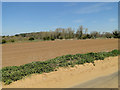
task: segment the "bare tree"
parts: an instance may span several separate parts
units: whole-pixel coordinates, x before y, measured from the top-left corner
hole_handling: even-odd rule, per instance
[[[79,27],[77,30],[76,34],[78,39],[81,39],[83,34],[83,26],[82,25],[80,26]]]

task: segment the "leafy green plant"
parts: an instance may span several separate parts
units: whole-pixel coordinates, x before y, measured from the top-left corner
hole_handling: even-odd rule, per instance
[[[57,68],[62,67],[74,67],[76,64],[79,65],[86,63],[92,63],[95,67],[95,65],[94,61],[97,60],[104,60],[104,58],[111,56],[115,56],[120,55],[120,51],[118,50],[113,50],[109,52],[101,52],[95,53],[91,52],[86,54],[78,54],[72,55],[72,54],[56,57],[56,58],[45,61],[39,61],[26,64],[18,66],[12,66],[4,67],[0,70],[0,74],[2,71],[2,81],[6,84],[8,85],[9,84],[13,82],[21,79],[32,74],[37,73],[39,74],[52,72],[53,71],[57,71]]]

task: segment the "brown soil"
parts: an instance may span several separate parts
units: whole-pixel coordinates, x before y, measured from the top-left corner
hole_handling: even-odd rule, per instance
[[[46,60],[60,56],[68,54],[85,53],[90,52],[107,51],[113,50],[114,49],[118,49],[118,40],[116,39],[97,39],[95,40],[66,40],[50,41],[46,41],[34,42],[30,42],[18,43],[6,44],[2,45],[2,63],[3,67],[7,66],[20,65],[32,62],[33,61],[41,61]]]
[[[79,84],[81,84],[88,81],[93,80],[96,78],[103,76],[110,75],[113,73],[118,71],[118,56],[116,57],[109,57],[104,60],[101,60],[95,61],[95,65],[94,67],[92,63],[81,65],[76,65],[73,69],[72,67],[66,68],[61,68],[57,71],[51,72],[50,73],[38,74],[31,75],[30,77],[27,77],[21,80],[19,80],[10,84],[11,85],[3,85],[3,88],[66,88],[75,86]],[[107,84],[106,80],[104,83],[104,78],[102,81],[103,83],[98,84],[96,80],[94,84],[97,88],[118,88],[118,79],[115,79],[109,76],[110,80]],[[111,82],[115,82],[111,84],[108,83]],[[83,88],[87,87],[86,84]],[[117,75],[116,78],[118,78]],[[89,85],[91,84],[90,82]],[[94,88],[93,86],[92,88]]]

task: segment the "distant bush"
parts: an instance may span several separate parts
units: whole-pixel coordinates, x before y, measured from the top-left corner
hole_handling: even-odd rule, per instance
[[[2,44],[6,43],[7,41],[4,39],[2,39]]]
[[[27,36],[25,35],[27,34],[23,33],[21,34],[20,35],[20,36],[25,37]]]
[[[63,39],[63,37],[59,37],[59,39]]]
[[[87,34],[86,36],[89,40],[92,36],[90,34]]]
[[[56,39],[52,38],[50,39],[53,41]]]
[[[48,39],[46,38],[45,36],[43,39],[44,41]]]
[[[15,40],[13,39],[11,39],[10,42],[15,42]]]
[[[5,36],[2,36],[2,38],[5,38]]]
[[[114,35],[108,32],[106,32],[105,35],[106,38],[112,38],[113,36]]]
[[[46,40],[50,40],[50,39],[49,35],[47,38],[46,36]]]
[[[14,35],[18,37],[19,35],[18,34]]]
[[[44,41],[47,40],[54,40],[54,38],[50,38],[48,35],[48,37],[44,37],[43,39]]]
[[[91,35],[89,34],[85,34],[87,35],[83,35],[80,39],[90,39],[91,37]]]
[[[113,31],[114,38],[120,38],[120,31],[118,30],[114,30],[116,31]]]
[[[56,57],[56,58],[45,61],[39,61],[26,64],[18,66],[13,66],[3,67],[0,71],[1,72],[2,70],[2,80],[5,84],[9,84],[13,82],[14,81],[20,80],[21,79],[28,75],[36,73],[40,74],[44,73],[48,73],[52,71],[56,71],[58,69],[56,68],[63,67],[69,67],[67,66],[73,67],[77,64],[78,65],[86,63],[92,63],[95,67],[94,61],[97,60],[104,60],[104,58],[111,56],[115,56],[120,55],[120,51],[118,50],[113,50],[109,52],[101,52],[95,53],[91,52],[86,54],[80,54],[70,55],[72,54]]]
[[[87,35],[85,35],[81,38],[83,39],[87,39]]]
[[[31,41],[35,39],[32,37],[29,38],[30,42]]]
[[[90,33],[91,37],[91,38],[95,39],[99,37],[100,36],[100,32],[94,31],[93,31]]]

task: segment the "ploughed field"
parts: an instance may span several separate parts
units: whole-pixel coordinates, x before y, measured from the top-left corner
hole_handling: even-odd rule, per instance
[[[1,67],[10,66],[20,65],[28,63],[35,61],[42,61],[51,59],[56,57],[59,56],[70,54],[85,53],[92,52],[109,51],[113,50],[114,49],[118,49],[118,40],[116,39],[93,39],[91,40],[65,40],[49,41],[32,42],[15,43],[10,44],[6,44],[2,45],[2,64],[3,66]]]

